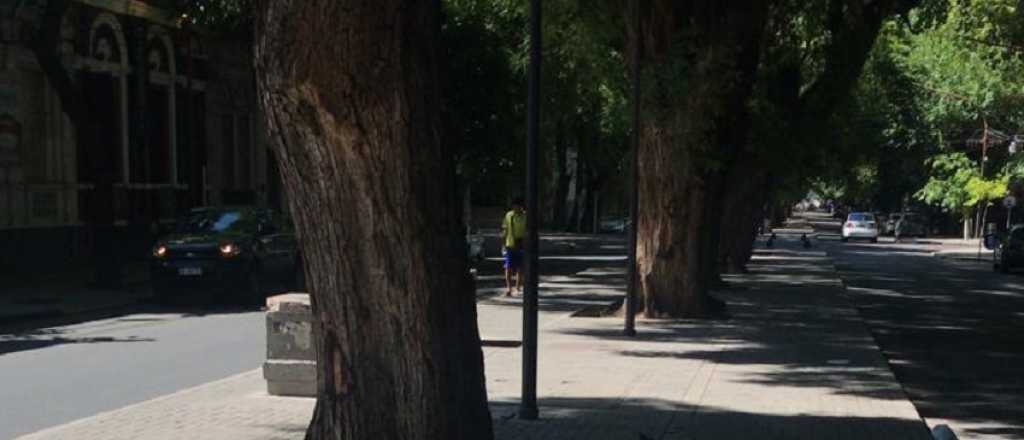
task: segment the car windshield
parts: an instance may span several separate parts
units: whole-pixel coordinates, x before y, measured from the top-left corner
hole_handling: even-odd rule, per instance
[[[178,232],[183,233],[215,233],[231,231],[238,231],[238,232],[255,230],[256,221],[256,217],[251,211],[243,210],[226,210],[222,211],[206,211],[194,213],[189,216],[179,223]]]
[[[856,221],[860,222],[867,221],[874,221],[874,216],[871,214],[866,214],[859,213],[855,214],[850,214],[849,221]]]

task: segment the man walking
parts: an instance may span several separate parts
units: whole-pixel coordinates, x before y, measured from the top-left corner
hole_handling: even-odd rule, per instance
[[[513,201],[511,208],[505,215],[502,224],[503,250],[506,286],[507,287],[506,296],[511,296],[513,292],[513,276],[515,279],[515,288],[517,292],[522,288],[522,278],[521,274],[524,254],[524,241],[526,233],[526,214],[522,197],[516,197]]]

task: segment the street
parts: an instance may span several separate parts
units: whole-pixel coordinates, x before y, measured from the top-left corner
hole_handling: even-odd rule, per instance
[[[895,244],[884,238],[879,244],[818,241],[832,255],[851,296],[902,384],[920,413],[933,426],[939,423],[949,423],[962,439],[1024,439],[1024,350],[1024,274],[993,274],[990,262],[944,260],[931,256],[933,241]]]
[[[154,307],[144,307],[137,313],[109,319],[0,336],[0,439],[8,439],[45,428],[140,402],[258,367],[265,357],[264,313],[250,310],[197,310],[175,311]]]

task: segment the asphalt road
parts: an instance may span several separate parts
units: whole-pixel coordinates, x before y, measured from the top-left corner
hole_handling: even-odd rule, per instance
[[[144,306],[134,310],[119,310],[112,312],[124,315],[105,319],[97,317],[76,317],[86,322],[15,333],[0,328],[0,440],[4,440],[165,395],[259,367],[265,358],[265,314],[259,311],[197,308],[177,310],[165,307]],[[592,266],[621,266],[624,244],[622,235],[586,236],[567,234],[549,234],[542,239],[545,257],[541,263],[544,275],[570,274]],[[487,259],[478,265],[478,297],[502,295],[505,289],[497,240],[488,236]],[[582,253],[591,257],[577,257]]]
[[[259,367],[265,356],[264,313],[251,310],[174,310],[150,307],[121,317],[13,334],[0,334],[0,439],[7,439],[160,396]]]
[[[897,245],[888,240],[879,244],[824,242],[820,245],[832,254],[851,295],[902,384],[921,414],[930,424],[947,423],[964,439],[1024,439],[1024,274],[1003,275],[993,273],[990,263],[944,260],[930,256],[934,246],[927,243]]]

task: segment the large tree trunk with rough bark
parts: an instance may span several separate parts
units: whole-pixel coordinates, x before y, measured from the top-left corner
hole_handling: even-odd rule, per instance
[[[492,433],[477,324],[473,280],[469,277],[450,152],[439,142],[437,55],[439,2],[432,1],[263,0],[259,2],[255,51],[258,93],[283,176],[303,249],[307,282],[312,294],[318,369],[318,400],[306,439],[491,439]]]
[[[751,256],[763,199],[765,182],[763,172],[757,169],[757,157],[751,152],[746,152],[741,154],[726,178],[728,190],[723,200],[718,260],[718,269],[723,273],[743,273]]]
[[[741,0],[680,2],[662,0],[647,3],[641,12],[643,45],[642,52],[645,68],[644,89],[648,91],[640,102],[644,116],[640,134],[639,167],[639,208],[637,258],[643,310],[648,317],[705,317],[719,312],[721,305],[707,294],[715,270],[724,183],[724,168],[743,143],[747,132],[747,100],[750,96],[766,12],[766,2]]]

